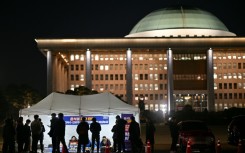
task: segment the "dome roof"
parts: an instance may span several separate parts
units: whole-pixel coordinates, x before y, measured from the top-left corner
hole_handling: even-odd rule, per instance
[[[149,14],[139,21],[134,27],[131,31],[126,37],[171,37],[169,36],[177,37],[182,36],[180,37],[193,36],[236,36],[235,34],[230,32],[224,24],[216,17],[210,13],[206,11],[196,8],[188,7],[184,7],[176,7],[166,8],[154,11]]]

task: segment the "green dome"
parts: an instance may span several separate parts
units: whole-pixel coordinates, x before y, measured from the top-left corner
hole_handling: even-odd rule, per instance
[[[151,37],[174,36],[183,36],[199,35],[204,36],[202,35],[215,36],[235,36],[235,34],[230,32],[224,24],[216,17],[210,13],[206,11],[197,8],[183,7],[173,7],[171,8],[166,8],[154,11],[149,14],[142,19],[136,24],[127,37],[133,37],[142,36]],[[183,30],[177,33],[176,34],[177,29]],[[196,34],[190,33],[188,29],[192,32],[196,32]],[[203,29],[204,31],[200,33],[200,29]]]

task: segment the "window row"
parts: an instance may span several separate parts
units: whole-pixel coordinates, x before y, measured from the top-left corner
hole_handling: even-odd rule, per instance
[[[216,70],[229,69],[245,69],[245,63],[237,63],[233,62],[235,63],[214,63],[213,67],[215,71]]]
[[[213,55],[213,59],[225,60],[226,59],[245,59],[245,54],[235,53],[237,54],[233,53],[214,53]]]
[[[206,54],[173,54],[173,60],[206,60]]]
[[[219,84],[215,83],[214,84],[214,88],[215,90],[220,89],[245,89],[245,83],[217,83]]]
[[[106,60],[104,61],[112,60],[110,61],[117,60],[126,60],[126,54],[113,54],[109,55],[99,54],[92,54],[91,57],[92,62],[93,60],[98,61],[103,61]],[[163,60],[167,60],[166,54],[132,54],[132,60],[157,60],[161,61]],[[70,57],[70,61],[81,60],[79,61],[84,61],[85,59],[85,55],[83,54],[71,54]]]
[[[245,97],[245,93],[215,93],[215,99],[244,99]]]
[[[173,74],[173,79],[176,80],[206,80],[206,74],[175,74],[174,76]]]
[[[133,67],[134,70],[167,70],[167,64],[134,64]]]
[[[214,74],[214,79],[245,79],[245,73],[225,73],[221,74],[223,73],[217,73],[219,74],[215,73]]]
[[[167,74],[134,74],[134,80],[167,80]]]
[[[126,74],[93,74],[95,75],[91,75],[91,79],[94,80],[126,80]],[[166,80],[167,78],[167,74],[133,74],[134,81],[135,80]],[[70,76],[70,80],[73,81],[84,81],[85,77],[84,74],[71,74]]]
[[[135,101],[144,100],[144,101],[151,100],[160,100],[167,99],[167,94],[136,94],[134,95],[134,99]]]
[[[161,90],[167,90],[167,84],[134,84],[134,89],[135,91],[142,90],[146,91],[149,90],[156,90],[154,91]]]

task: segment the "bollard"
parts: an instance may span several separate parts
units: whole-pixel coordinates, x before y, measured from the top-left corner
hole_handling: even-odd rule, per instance
[[[145,151],[145,153],[151,153],[151,145],[149,140],[148,139]]]
[[[219,138],[217,141],[216,152],[217,153],[221,153],[221,146]]]
[[[243,148],[241,139],[239,139],[238,146],[237,153],[243,153]]]
[[[191,153],[191,143],[189,138],[188,140],[186,149],[186,153]]]

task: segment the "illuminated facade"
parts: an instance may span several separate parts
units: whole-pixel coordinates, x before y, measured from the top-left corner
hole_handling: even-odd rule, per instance
[[[237,36],[228,30],[222,22],[210,13],[196,8],[181,8],[170,8],[154,11],[141,20],[132,30],[129,35],[122,38],[109,39],[105,38],[95,39],[37,39],[38,46],[47,58],[47,88],[48,93],[55,91],[64,92],[69,89],[73,89],[79,86],[85,86],[91,89],[101,92],[107,91],[119,96],[130,104],[137,105],[140,98],[145,100],[146,109],[151,110],[161,110],[166,111],[182,109],[184,105],[188,104],[192,105],[195,110],[200,111],[207,109],[211,111],[217,111],[232,107],[245,107],[245,72],[245,38]]]

